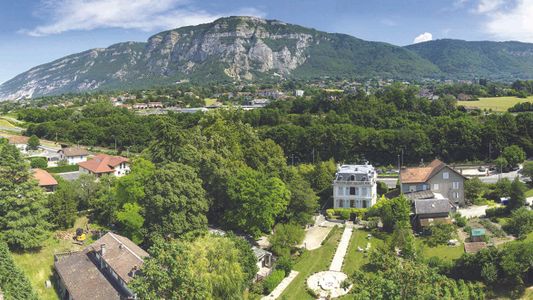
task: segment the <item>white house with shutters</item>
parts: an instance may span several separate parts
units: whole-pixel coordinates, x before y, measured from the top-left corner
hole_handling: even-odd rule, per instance
[[[362,165],[346,165],[338,166],[335,180],[333,182],[333,190],[334,208],[367,208],[373,206],[377,200],[377,174],[373,166],[368,164]]]

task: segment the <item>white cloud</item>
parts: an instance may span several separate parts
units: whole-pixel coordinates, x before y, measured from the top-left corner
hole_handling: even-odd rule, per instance
[[[433,38],[432,34],[428,32],[424,32],[416,37],[415,38],[413,42],[414,44],[428,41],[431,41]]]
[[[503,5],[505,1],[503,0],[480,0],[475,11],[482,14],[485,13],[491,12],[499,8]]]
[[[500,7],[486,14],[487,20],[484,26],[484,30],[498,40],[517,40],[527,42],[533,42],[533,0],[517,0],[512,7]]]
[[[195,8],[192,2],[187,0],[62,0],[42,0],[43,7],[41,12],[51,21],[30,30],[21,31],[32,36],[42,36],[56,34],[74,30],[89,30],[105,28],[112,28],[135,29],[149,31],[160,29],[169,29],[184,26],[210,22],[223,15],[213,14],[203,10]],[[264,16],[261,12],[255,9],[250,8],[232,12],[232,14],[243,15]]]

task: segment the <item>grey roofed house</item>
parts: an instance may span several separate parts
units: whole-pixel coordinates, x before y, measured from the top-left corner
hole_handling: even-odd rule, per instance
[[[452,205],[450,203],[448,199],[419,199],[414,201],[414,211],[416,215],[425,215],[432,214],[430,215],[439,214],[449,214],[451,210]]]
[[[89,154],[87,150],[83,148],[77,147],[66,147],[68,148],[63,148],[59,150],[58,149],[58,153],[64,153],[62,154],[66,157],[81,156],[86,156]]]
[[[133,278],[144,262],[144,258],[149,257],[148,253],[136,245],[130,240],[119,235],[109,232],[92,244],[81,251],[55,255],[54,269],[57,275],[59,289],[61,299],[106,299],[134,299],[134,293],[128,289],[127,285]]]

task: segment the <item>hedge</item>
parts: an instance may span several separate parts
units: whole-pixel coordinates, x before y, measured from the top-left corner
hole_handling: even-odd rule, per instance
[[[263,285],[264,286],[265,294],[270,294],[279,284],[285,277],[285,271],[281,270],[274,270],[269,276],[265,278]]]
[[[336,208],[334,209],[328,209],[326,210],[326,214],[327,218],[331,219],[335,216],[342,220],[348,220],[357,218],[359,219],[363,219],[367,210],[368,209],[362,208]]]
[[[27,299],[38,299],[32,287],[30,282],[23,272],[16,266],[12,258],[7,245],[5,242],[0,242],[0,289],[4,295],[4,299],[26,300]]]
[[[47,168],[46,170],[51,173],[59,173],[74,172],[79,170],[79,166],[77,165],[69,165],[65,166],[55,167]]]

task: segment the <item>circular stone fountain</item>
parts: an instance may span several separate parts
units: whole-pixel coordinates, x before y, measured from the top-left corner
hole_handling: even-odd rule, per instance
[[[346,289],[342,289],[341,285],[344,280],[347,279],[347,275],[341,272],[333,271],[322,271],[324,272],[319,272],[312,275],[308,278],[307,283],[308,287],[315,292],[316,295],[322,298],[327,298],[328,296],[332,298],[336,298],[347,294],[351,287],[351,286]]]

